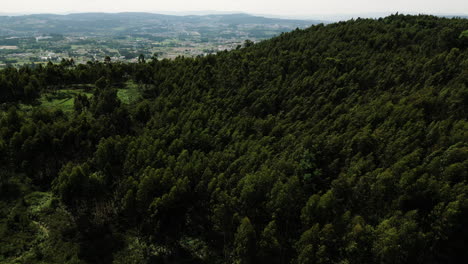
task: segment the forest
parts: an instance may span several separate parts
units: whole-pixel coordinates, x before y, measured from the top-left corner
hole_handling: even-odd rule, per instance
[[[381,19],[358,19],[300,29],[255,44],[250,41],[234,50],[193,58],[179,57],[173,60],[140,57],[137,63],[120,63],[109,60],[76,64],[70,59],[37,67],[7,68],[0,71],[0,263],[67,263],[72,264],[119,263],[290,263],[295,264],[318,263],[468,263],[468,121],[468,19],[420,15],[416,16],[395,14]],[[43,97],[75,89],[71,111],[65,111],[59,106],[45,108]],[[130,85],[139,92],[135,100],[123,100],[119,93]]]

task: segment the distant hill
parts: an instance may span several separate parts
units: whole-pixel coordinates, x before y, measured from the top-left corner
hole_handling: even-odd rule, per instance
[[[259,28],[271,28],[275,30],[289,31],[296,28],[303,28],[322,22],[311,20],[300,20],[269,18],[244,14],[240,14],[192,15],[184,16],[168,15],[147,13],[76,13],[67,15],[43,14],[16,16],[0,16],[0,23],[2,26],[0,30],[0,36],[11,35],[52,34],[107,34],[147,33],[159,32],[163,30],[171,31],[198,30],[203,28],[224,30],[226,27]]]

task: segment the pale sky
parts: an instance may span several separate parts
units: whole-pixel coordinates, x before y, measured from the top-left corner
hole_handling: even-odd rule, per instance
[[[405,13],[444,14],[450,13],[461,14],[468,14],[468,0],[197,0],[193,1],[185,0],[0,0],[0,13],[64,13],[87,12],[154,12],[152,13],[162,12],[213,11],[232,11],[259,14],[298,16],[328,15],[335,14],[355,14],[396,12]]]

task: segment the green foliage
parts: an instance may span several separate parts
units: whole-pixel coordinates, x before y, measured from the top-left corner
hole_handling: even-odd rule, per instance
[[[108,80],[104,77],[102,77],[98,79],[95,83],[95,87],[99,90],[101,90],[107,87],[108,86],[109,86]]]
[[[254,263],[254,259],[256,252],[256,236],[255,231],[249,219],[246,217],[241,220],[241,221],[234,238],[234,247],[235,263],[239,263],[243,264]]]
[[[140,99],[141,99],[140,92],[137,85],[136,85],[132,83],[127,83],[125,89],[118,89],[117,95],[121,102],[126,104],[130,104],[136,102]]]
[[[466,30],[462,32],[461,33],[459,37],[460,38],[467,38],[468,36],[468,30]]]
[[[259,250],[258,254],[259,260],[263,263],[281,263],[281,246],[277,238],[276,222],[272,221],[265,227],[261,235],[260,240],[258,244]]]
[[[36,192],[29,189],[21,176],[16,175],[10,177],[10,184],[8,188],[20,188],[21,190],[14,199],[2,197],[0,214],[2,215],[0,222],[0,259],[2,263],[65,263],[74,264],[83,263],[78,257],[79,246],[74,241],[76,233],[76,227],[73,222],[72,218],[63,208],[58,200],[52,197],[52,193]],[[8,217],[3,218],[4,214]]]
[[[89,182],[89,168],[80,166],[75,166],[71,163],[68,163],[62,170],[54,182],[53,185],[54,192],[68,205],[72,205],[82,199],[87,194]]]
[[[91,110],[94,115],[98,115],[111,114],[120,105],[120,101],[117,96],[117,91],[118,90],[107,87],[101,89],[99,88],[97,89],[93,97],[93,99],[90,106]]]
[[[64,205],[76,224],[69,246],[80,251],[79,260],[88,263],[163,262],[254,263],[464,263],[468,261],[466,249],[468,207],[467,164],[468,47],[464,39],[457,37],[468,28],[467,20],[419,16],[393,15],[379,20],[361,19],[299,30],[256,44],[246,42],[246,47],[197,58],[182,58],[125,64],[110,62],[71,66],[48,65],[40,69],[6,69],[0,72],[1,100],[14,104],[3,108],[0,117],[0,146],[3,189],[10,190],[1,200],[16,199],[10,212],[2,203],[3,233],[18,230],[17,247],[9,240],[3,254],[8,257],[29,252],[28,241],[40,236],[28,216],[29,205],[33,215],[46,210],[45,200]],[[93,97],[75,96],[74,115],[32,106],[29,110],[13,106],[27,98],[24,87],[34,85],[37,78],[42,95],[72,84],[96,86]],[[11,185],[10,174],[23,173],[30,179],[26,186],[53,191],[54,196],[34,194],[25,204],[18,199],[22,190]],[[65,222],[65,213],[51,216],[50,222]],[[29,262],[40,262],[40,255],[31,255]]]

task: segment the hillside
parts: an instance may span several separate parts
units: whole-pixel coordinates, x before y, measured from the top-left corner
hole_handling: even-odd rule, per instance
[[[137,63],[98,62],[76,65],[65,59],[62,64],[18,69],[10,68],[0,71],[0,101],[2,105],[0,119],[0,263],[385,263],[468,263],[466,219],[468,215],[468,112],[468,19],[395,15],[377,20],[361,19],[301,29],[255,44],[247,41],[242,48],[202,57],[170,60],[142,59]],[[61,104],[40,105],[62,89],[77,90],[72,111],[63,112]],[[134,94],[135,88],[142,98],[120,101],[124,94]],[[134,92],[122,93],[126,88]]]

